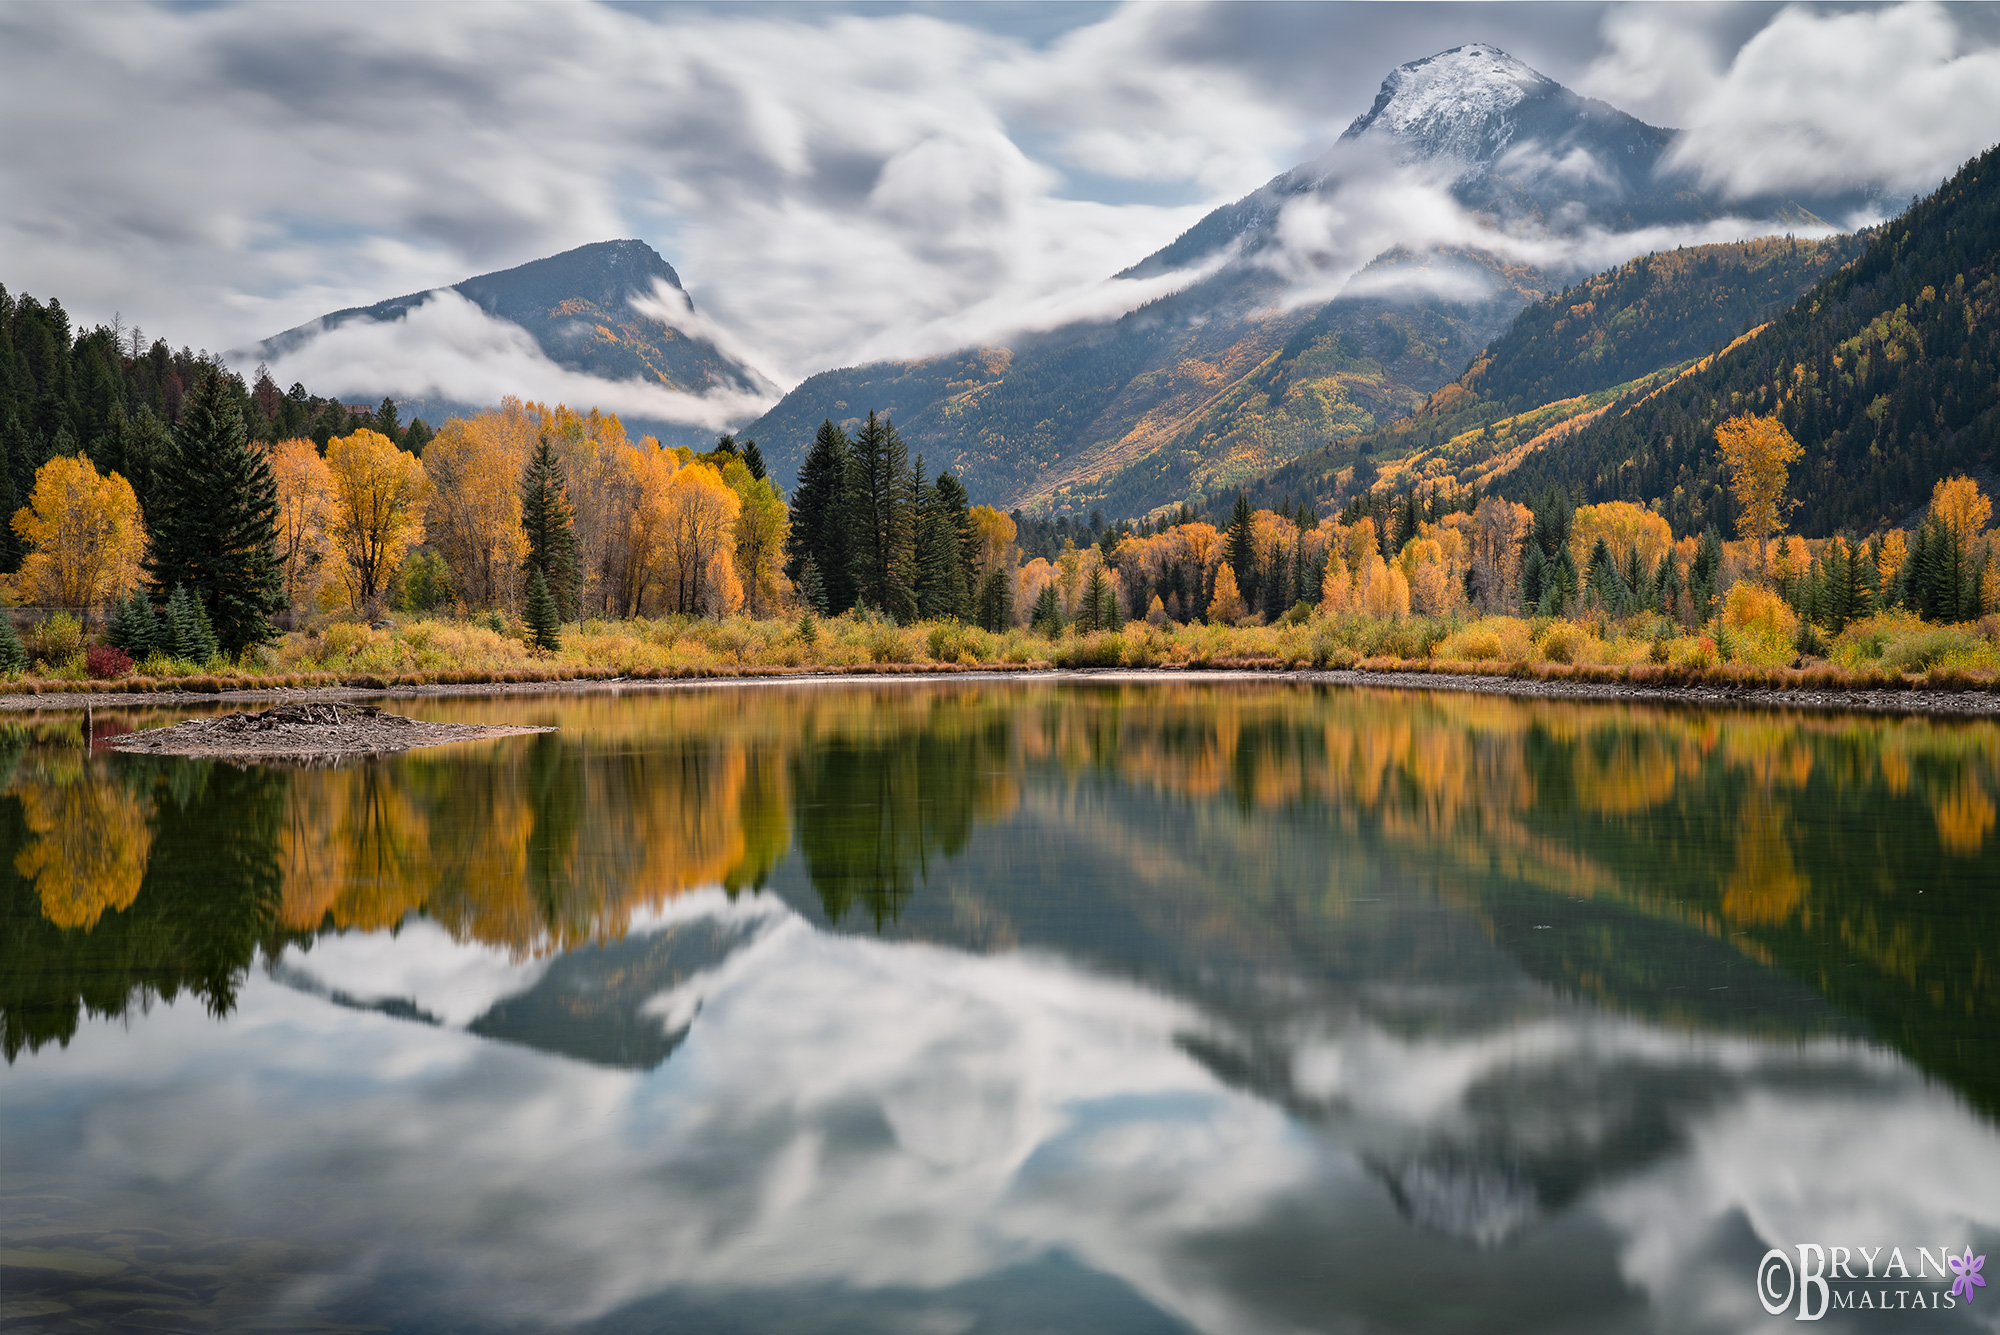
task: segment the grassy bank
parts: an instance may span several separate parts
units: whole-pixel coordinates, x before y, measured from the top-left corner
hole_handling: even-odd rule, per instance
[[[953,622],[901,626],[870,616],[767,621],[675,618],[570,624],[556,653],[533,650],[517,628],[491,617],[469,620],[418,618],[380,629],[341,620],[291,634],[237,662],[195,664],[155,656],[115,680],[92,680],[80,652],[54,667],[44,659],[0,688],[26,693],[187,691],[759,676],[813,673],[1116,668],[1357,669],[1640,684],[1741,687],[1990,689],[2000,682],[2000,617],[1956,626],[1936,626],[1904,613],[1886,613],[1855,623],[1801,657],[1786,627],[1719,617],[1694,634],[1659,617],[1561,619],[1308,617],[1269,626],[1128,624],[1119,630],[1047,637],[1024,629],[990,632]]]

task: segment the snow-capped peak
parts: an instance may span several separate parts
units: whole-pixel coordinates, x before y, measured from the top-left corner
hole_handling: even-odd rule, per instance
[[[1355,120],[1342,137],[1347,140],[1366,134],[1385,134],[1399,143],[1405,157],[1453,157],[1469,163],[1490,161],[1507,147],[1515,128],[1508,114],[1532,95],[1560,91],[1558,84],[1496,47],[1470,43],[1399,67],[1387,76],[1370,111]]]

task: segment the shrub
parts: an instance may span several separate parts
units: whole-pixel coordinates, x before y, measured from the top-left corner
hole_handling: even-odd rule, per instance
[[[78,655],[83,648],[84,628],[78,619],[65,612],[56,612],[41,620],[31,629],[29,646],[35,656],[51,664],[63,664]]]
[[[15,673],[25,670],[28,665],[28,655],[15,632],[10,620],[0,614],[0,671]]]
[[[1589,638],[1583,629],[1567,622],[1558,621],[1548,627],[1536,644],[1536,648],[1541,657],[1548,662],[1560,664],[1570,664],[1576,662]]]
[[[106,645],[98,645],[88,648],[85,657],[85,672],[88,677],[99,680],[109,680],[123,677],[133,671],[134,661],[129,655],[114,646]]]
[[[1746,580],[1732,586],[1725,600],[1720,620],[1730,629],[1731,657],[1758,666],[1776,666],[1788,664],[1794,656],[1799,627],[1798,616],[1775,591]]]

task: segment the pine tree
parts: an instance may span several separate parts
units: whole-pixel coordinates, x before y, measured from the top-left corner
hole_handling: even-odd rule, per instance
[[[171,592],[166,608],[163,646],[172,657],[196,664],[205,663],[218,652],[217,640],[201,601],[190,594],[185,585],[176,585]]]
[[[798,583],[808,562],[816,569],[823,588],[825,612],[836,615],[853,607],[855,596],[848,528],[847,480],[851,465],[851,450],[845,433],[829,420],[824,421],[801,467],[790,509],[787,576]]]
[[[1254,603],[1258,580],[1254,532],[1254,513],[1246,494],[1238,492],[1223,540],[1223,556],[1232,569],[1235,582],[1246,603]]]
[[[1520,596],[1523,611],[1532,615],[1538,610],[1544,589],[1547,563],[1540,542],[1530,538],[1526,545],[1520,580]]]
[[[753,480],[762,481],[768,476],[767,467],[757,443],[754,439],[742,443],[741,456],[747,470]]]
[[[146,515],[151,534],[148,574],[157,594],[184,587],[200,603],[221,649],[231,655],[276,637],[269,617],[286,603],[278,555],[276,486],[266,455],[251,448],[229,376],[212,364],[201,371],[157,473],[152,511]]]
[[[903,623],[913,619],[917,611],[914,586],[915,527],[907,449],[892,425],[872,410],[853,442],[847,493],[853,547],[852,563],[859,600]]]
[[[997,569],[988,574],[982,582],[977,607],[977,620],[982,629],[995,633],[1004,632],[1010,626],[1013,613],[1011,581],[1006,571]]]
[[[803,567],[795,585],[802,603],[813,612],[823,616],[827,614],[827,600],[824,586],[817,564],[809,559]]]
[[[560,631],[561,619],[555,598],[540,567],[530,567],[524,617],[535,647],[553,653],[560,648]]]
[[[1059,601],[1054,584],[1045,584],[1038,596],[1030,618],[1030,628],[1050,638],[1059,637],[1065,627]]]
[[[28,667],[28,656],[9,618],[0,612],[0,671],[11,673],[23,671]]]
[[[581,575],[574,529],[574,510],[567,496],[565,468],[546,435],[542,437],[530,458],[521,479],[522,521],[529,548],[522,573],[530,577],[539,571],[553,601],[558,622],[575,619],[580,595]]]
[[[151,604],[142,591],[134,590],[122,605],[106,636],[107,643],[123,651],[136,662],[140,662],[160,647],[160,626]]]

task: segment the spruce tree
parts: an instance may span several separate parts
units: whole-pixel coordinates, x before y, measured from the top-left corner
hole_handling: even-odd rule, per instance
[[[787,541],[787,576],[798,583],[808,563],[815,568],[822,586],[825,612],[836,616],[854,606],[855,595],[848,528],[847,482],[852,454],[846,434],[829,419],[823,423],[801,467],[790,508],[791,525]]]
[[[907,449],[891,423],[871,411],[852,445],[847,492],[850,533],[853,541],[852,564],[859,600],[902,623],[916,615],[914,584],[915,529]]]
[[[757,443],[754,439],[742,443],[741,456],[747,470],[753,480],[762,481],[768,476],[767,467]]]
[[[561,621],[556,602],[540,567],[530,567],[524,617],[535,647],[552,652],[560,649],[560,629]]]
[[[981,583],[977,608],[977,621],[982,629],[996,633],[1003,632],[1009,628],[1013,613],[1011,580],[1005,570],[997,569],[990,572]]]
[[[28,667],[28,655],[8,617],[0,612],[0,671],[12,673],[23,671]]]
[[[218,652],[217,638],[200,600],[190,594],[185,585],[175,585],[166,606],[164,647],[171,656],[192,663],[205,663]]]
[[[539,441],[523,473],[520,488],[523,507],[522,520],[529,548],[522,572],[531,579],[536,572],[542,576],[546,590],[553,600],[558,622],[576,619],[581,581],[574,526],[574,510],[567,496],[565,469],[546,434]]]
[[[151,604],[143,592],[135,589],[122,605],[106,636],[106,642],[124,652],[136,662],[140,662],[160,647],[160,626]]]
[[[218,366],[204,366],[156,473],[152,509],[146,516],[151,533],[147,572],[157,594],[183,588],[200,603],[222,651],[232,655],[276,637],[269,617],[286,603],[277,551],[277,505],[275,481],[265,454],[250,448],[242,414],[228,377]]]
[[[827,600],[818,565],[809,559],[805,563],[795,584],[802,602],[810,610],[823,616],[827,614]]]
[[[1064,622],[1055,586],[1051,583],[1044,585],[1035,603],[1030,619],[1030,628],[1051,638],[1058,637],[1062,633]]]
[[[943,474],[933,486],[922,488],[918,508],[917,568],[919,615],[927,619],[970,619],[972,602],[964,559],[964,535],[952,510],[954,480]],[[922,463],[919,459],[917,476],[921,479]]]
[[[1246,602],[1254,604],[1254,595],[1257,585],[1256,555],[1254,537],[1254,513],[1246,494],[1239,491],[1233,505],[1223,544],[1223,555],[1232,568],[1238,587]]]
[[[1527,542],[1520,579],[1520,595],[1522,610],[1532,615],[1538,611],[1544,588],[1547,564],[1540,542],[1532,538]]]

